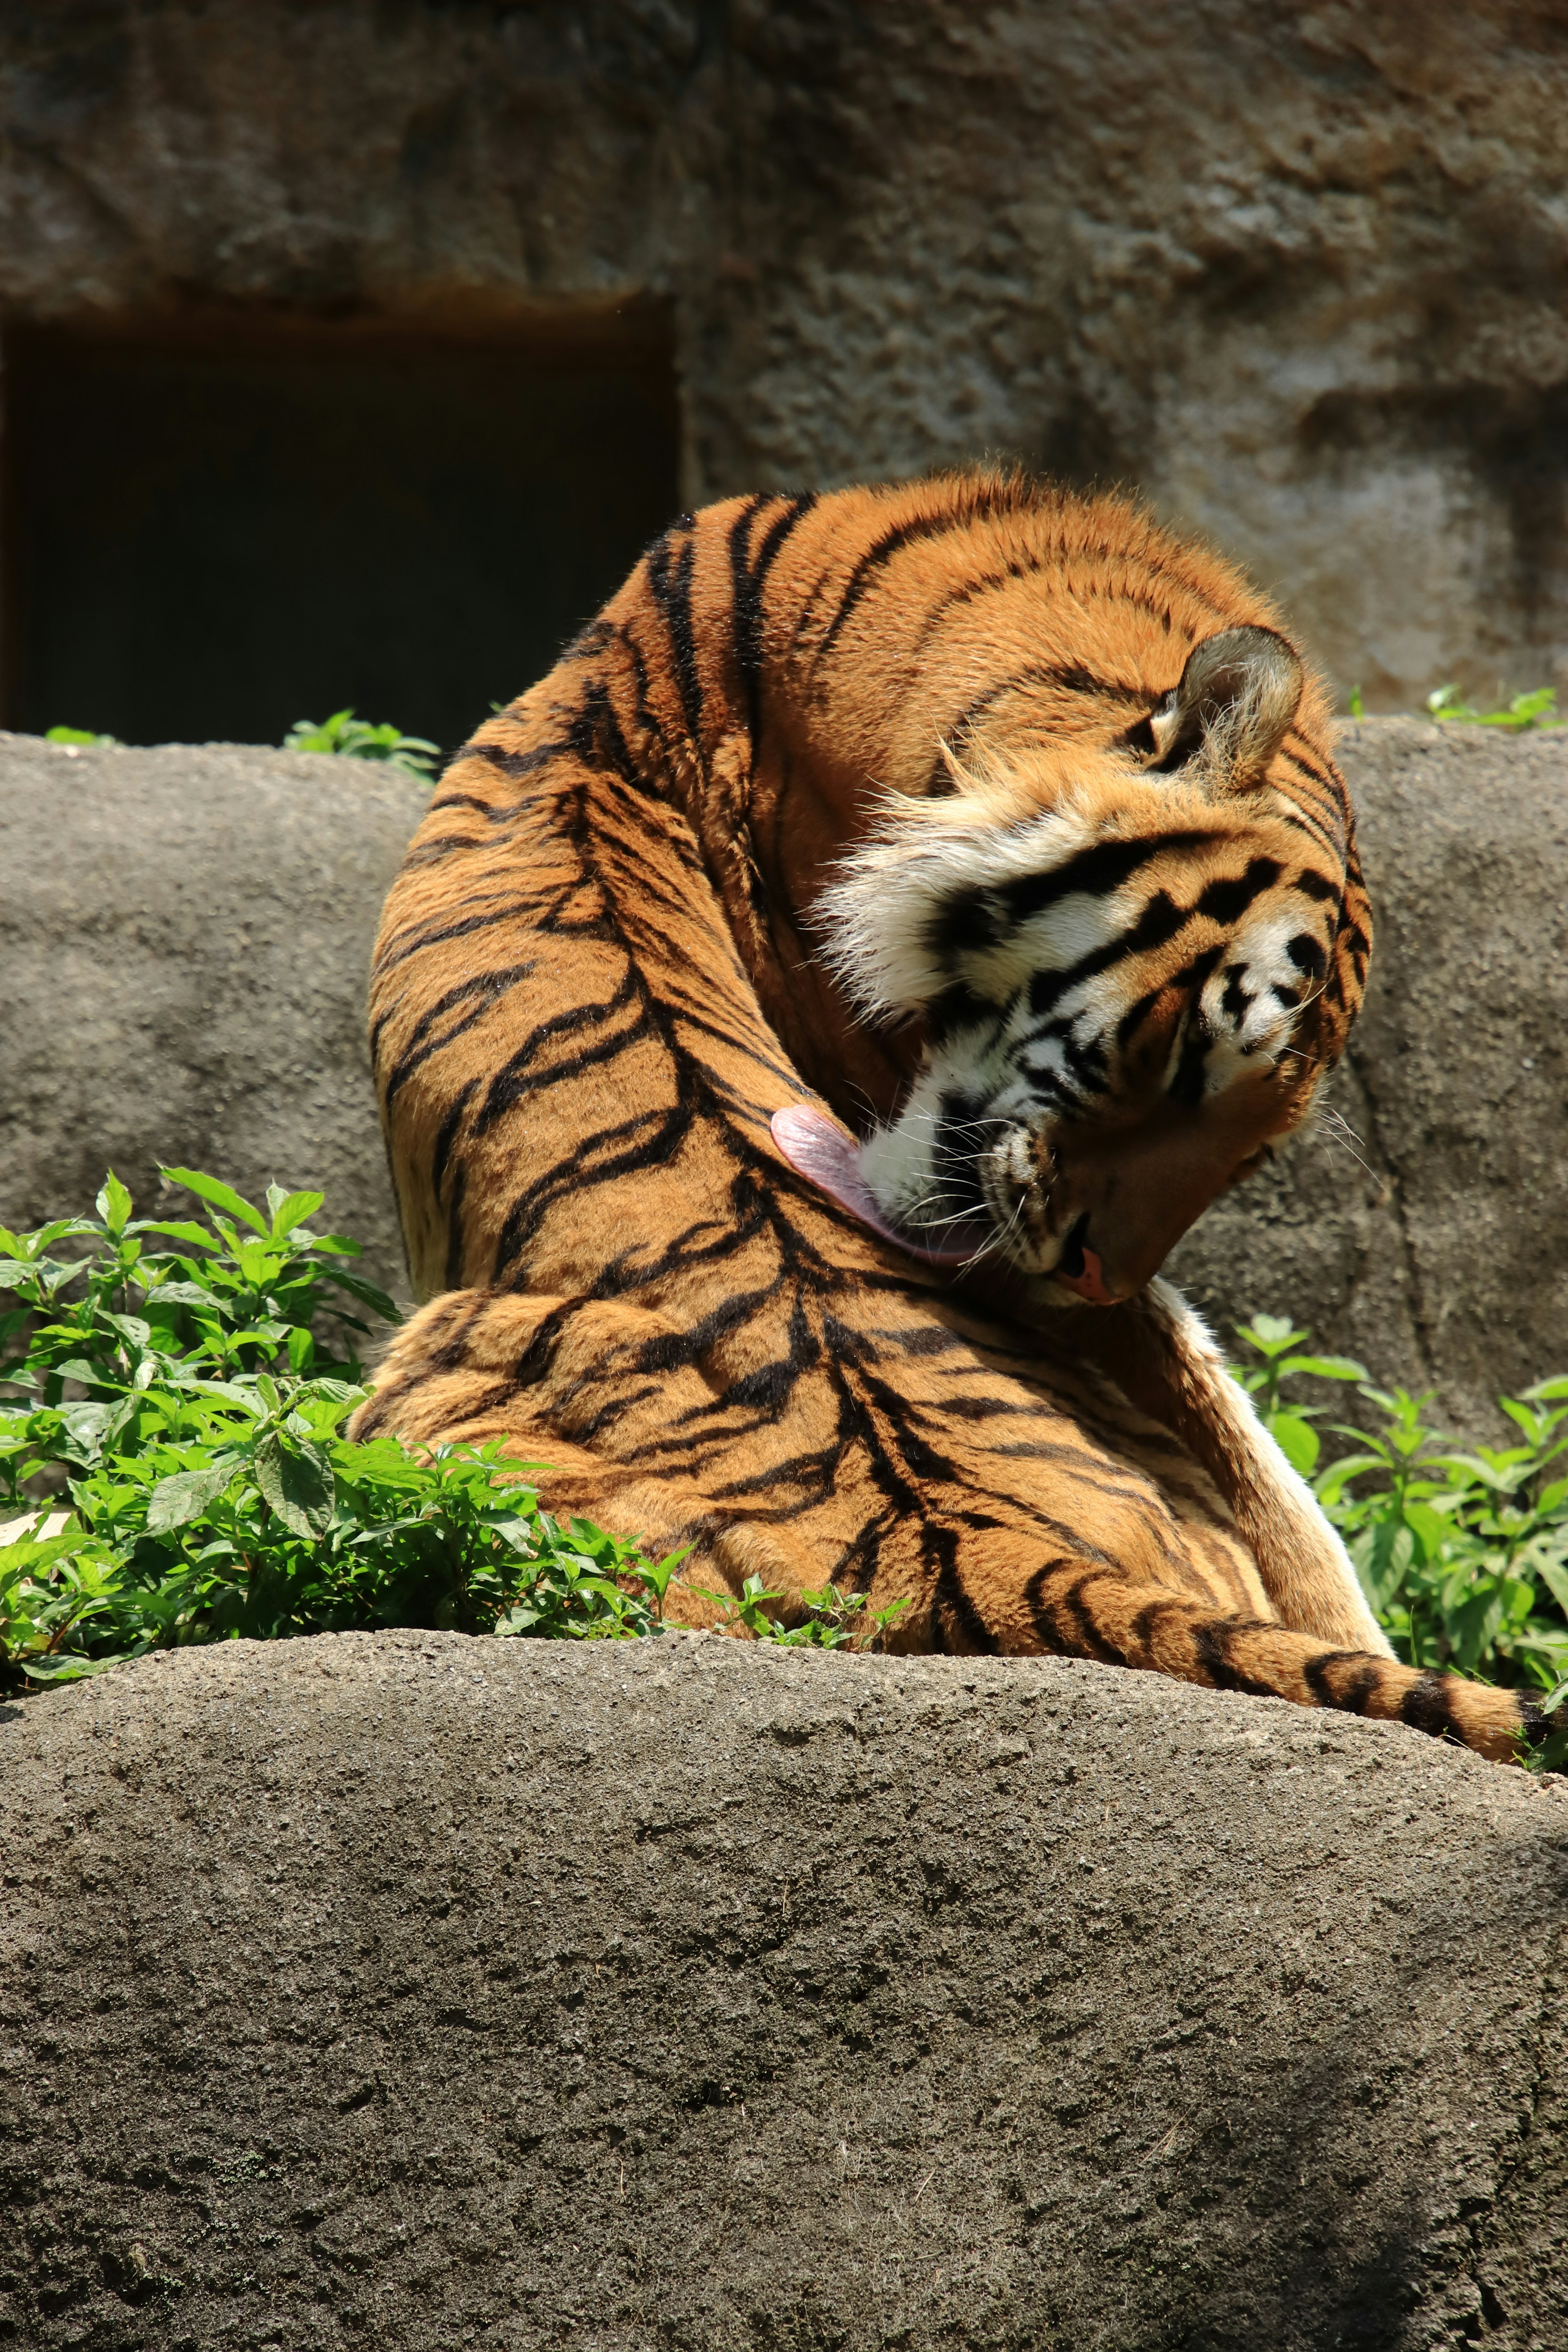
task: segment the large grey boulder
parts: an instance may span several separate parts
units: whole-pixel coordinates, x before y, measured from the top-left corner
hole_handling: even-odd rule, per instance
[[[1244,0],[1008,0],[986,8],[898,0],[858,9],[799,0],[720,8],[708,0],[534,0],[525,6],[372,6],[367,0],[205,0],[204,6],[16,0],[0,20],[0,299],[10,331],[34,320],[233,323],[234,353],[268,317],[526,337],[566,310],[651,296],[668,310],[686,413],[688,499],[894,474],[1001,453],[1058,471],[1134,481],[1277,583],[1341,683],[1398,708],[1449,676],[1485,692],[1562,679],[1568,620],[1563,536],[1568,57],[1557,7],[1485,0],[1279,10]]]
[[[330,1223],[366,1244],[364,1272],[406,1297],[405,1273],[369,1069],[364,1012],[370,955],[382,901],[430,794],[425,785],[370,762],[221,745],[80,751],[0,734],[0,950],[5,1010],[0,1030],[0,1223],[26,1226],[89,1206],[110,1165],[131,1188],[142,1214],[171,1207],[156,1176],[159,1162],[208,1170],[258,1199],[270,1180],[325,1192]]]
[[[1079,1663],[859,1659],[766,1651],[710,1636],[582,1648],[398,1633],[166,1654],[0,1714],[0,2339],[24,2347],[597,2347],[597,2352],[923,2352],[937,2346],[1037,2352],[1414,2352],[1484,2342],[1498,2352],[1559,2352],[1568,2338],[1568,2031],[1561,1969],[1568,1794],[1408,1732]]]

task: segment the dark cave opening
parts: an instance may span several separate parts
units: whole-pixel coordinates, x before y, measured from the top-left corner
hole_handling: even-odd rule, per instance
[[[356,323],[226,319],[11,330],[4,345],[4,712],[9,728],[35,733],[65,723],[141,742],[216,740],[279,743],[291,723],[345,707],[455,750],[489,711],[534,682],[679,507],[679,409],[668,314],[651,304],[616,310],[444,332]]]

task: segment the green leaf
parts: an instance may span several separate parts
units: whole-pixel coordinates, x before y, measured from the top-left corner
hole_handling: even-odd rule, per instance
[[[85,1531],[72,1520],[65,1528],[48,1537],[29,1531],[0,1546],[0,1577],[37,1572],[79,1548],[85,1539]],[[39,1514],[36,1525],[47,1525],[47,1515]]]
[[[302,1191],[285,1193],[275,1184],[269,1184],[267,1192],[267,1203],[271,1215],[271,1238],[275,1241],[282,1240],[308,1217],[322,1205],[324,1196],[320,1192]]]
[[[353,1276],[333,1269],[328,1273],[326,1278],[374,1310],[384,1320],[394,1323],[401,1323],[401,1313],[388,1295],[361,1276]]]
[[[239,1465],[239,1457],[228,1453],[208,1467],[176,1474],[162,1480],[154,1489],[149,1504],[146,1522],[149,1534],[170,1532],[199,1517],[227,1486]]]
[[[103,748],[115,746],[118,740],[111,735],[59,724],[45,730],[43,740],[58,745]]]
[[[1248,1325],[1237,1327],[1237,1335],[1266,1355],[1272,1357],[1310,1338],[1308,1331],[1295,1328],[1289,1319],[1258,1313]]]
[[[212,1251],[216,1244],[212,1232],[192,1222],[161,1221],[137,1221],[131,1229],[135,1234],[154,1234],[181,1241],[206,1251]]]
[[[1310,1475],[1316,1465],[1321,1450],[1321,1438],[1310,1423],[1294,1413],[1276,1412],[1268,1417],[1268,1427],[1293,1468],[1304,1476]]]
[[[199,1172],[181,1168],[160,1166],[159,1173],[166,1181],[192,1192],[245,1223],[265,1239],[270,1239],[270,1226],[261,1213],[229,1186],[216,1179]]]
[[[207,1286],[178,1278],[158,1279],[148,1286],[147,1297],[148,1306],[168,1305],[183,1305],[213,1308],[214,1294]]]
[[[123,1184],[110,1171],[104,1185],[97,1195],[95,1205],[110,1233],[118,1239],[129,1219],[132,1204],[131,1195]]]
[[[286,1450],[276,1434],[268,1434],[258,1443],[253,1461],[257,1482],[267,1502],[289,1528],[307,1539],[316,1538],[331,1512],[332,1488],[330,1469],[312,1450]]]
[[[1291,1358],[1284,1370],[1292,1372],[1300,1371],[1316,1377],[1342,1381],[1364,1381],[1370,1377],[1366,1368],[1354,1360],[1339,1356],[1300,1356]]]
[[[1427,1504],[1406,1501],[1403,1515],[1406,1525],[1412,1529],[1422,1550],[1423,1564],[1436,1559],[1454,1532],[1451,1522]]]
[[[136,1653],[127,1652],[106,1656],[88,1657],[76,1654],[60,1656],[32,1658],[23,1655],[16,1662],[22,1672],[30,1679],[45,1685],[61,1684],[101,1674],[126,1661]]]

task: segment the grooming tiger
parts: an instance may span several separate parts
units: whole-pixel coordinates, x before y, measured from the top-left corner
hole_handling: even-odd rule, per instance
[[[1195,1216],[1300,1122],[1361,1001],[1371,928],[1325,703],[1268,608],[1226,564],[1163,533],[1133,505],[981,473],[832,495],[737,499],[678,521],[544,680],[484,725],[446,775],[390,896],[374,955],[372,1046],[412,1276],[426,1303],[397,1337],[358,1425],[418,1441],[503,1439],[516,1457],[550,1465],[545,1500],[666,1549],[691,1544],[668,1613],[712,1622],[698,1591],[759,1574],[791,1611],[831,1579],[879,1608],[908,1597],[899,1647],[1079,1655],[1402,1721],[1508,1759],[1523,1727],[1516,1695],[1400,1665],[1365,1605],[1342,1548],[1158,1265]]]

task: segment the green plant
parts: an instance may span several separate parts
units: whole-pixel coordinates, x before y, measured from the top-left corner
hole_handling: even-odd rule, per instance
[[[1516,695],[1506,708],[1482,712],[1461,698],[1455,686],[1447,683],[1426,697],[1426,709],[1439,721],[1469,723],[1500,728],[1512,731],[1559,726],[1565,722],[1555,715],[1556,692],[1547,688]]]
[[[1259,1413],[1294,1468],[1310,1477],[1321,1453],[1321,1437],[1312,1425],[1325,1408],[1281,1400],[1282,1382],[1305,1374],[1341,1382],[1363,1382],[1368,1377],[1365,1367],[1352,1359],[1300,1352],[1311,1338],[1308,1330],[1296,1328],[1288,1319],[1259,1314],[1247,1326],[1237,1327],[1237,1335],[1262,1362],[1235,1369],[1234,1375],[1253,1398]]]
[[[1352,719],[1359,720],[1365,716],[1361,687],[1357,682],[1350,690],[1348,700],[1348,714]]]
[[[1461,1448],[1422,1419],[1430,1397],[1374,1387],[1351,1360],[1299,1353],[1309,1334],[1261,1315],[1237,1334],[1260,1361],[1237,1372],[1290,1461],[1309,1475],[1326,1514],[1342,1531],[1369,1602],[1402,1660],[1423,1669],[1449,1669],[1529,1691],[1550,1714],[1568,1698],[1568,1375],[1545,1379],[1500,1404],[1520,1439],[1512,1446]],[[1329,1425],[1351,1448],[1320,1467],[1321,1436],[1310,1422],[1324,1410],[1281,1398],[1283,1382],[1305,1375],[1359,1382],[1359,1392],[1380,1416],[1373,1431],[1341,1422]],[[1568,1733],[1554,1734],[1543,1754],[1554,1769],[1568,1754]]]
[[[867,1616],[868,1600],[865,1594],[844,1593],[832,1581],[820,1590],[801,1594],[806,1614],[797,1625],[788,1627],[767,1613],[766,1604],[784,1598],[780,1591],[765,1590],[763,1577],[754,1574],[745,1579],[740,1598],[693,1588],[721,1608],[720,1631],[738,1627],[756,1638],[779,1645],[831,1649],[869,1647],[883,1642],[890,1629],[912,1604],[907,1597]]]
[[[43,740],[51,743],[69,746],[108,748],[116,746],[119,740],[114,736],[63,726],[54,726],[46,730]]]
[[[357,719],[351,706],[320,723],[306,719],[298,720],[286,736],[283,748],[293,751],[348,757],[382,762],[428,782],[439,755],[439,747],[427,740],[405,736],[393,723],[374,724]]]
[[[58,1221],[26,1235],[0,1229],[0,1347],[16,1349],[0,1362],[0,1502],[20,1515],[0,1536],[0,1689],[70,1679],[170,1643],[405,1624],[581,1638],[655,1632],[678,1555],[651,1563],[628,1541],[576,1518],[563,1526],[540,1508],[528,1466],[503,1459],[497,1445],[409,1450],[390,1437],[353,1443],[342,1427],[363,1393],[354,1346],[367,1328],[359,1310],[395,1320],[393,1303],[343,1263],[360,1255],[356,1243],[309,1229],[321,1196],[269,1187],[265,1212],[209,1175],[176,1168],[162,1171],[206,1206],[207,1220],[133,1220],[128,1192],[110,1175],[92,1217]]]

